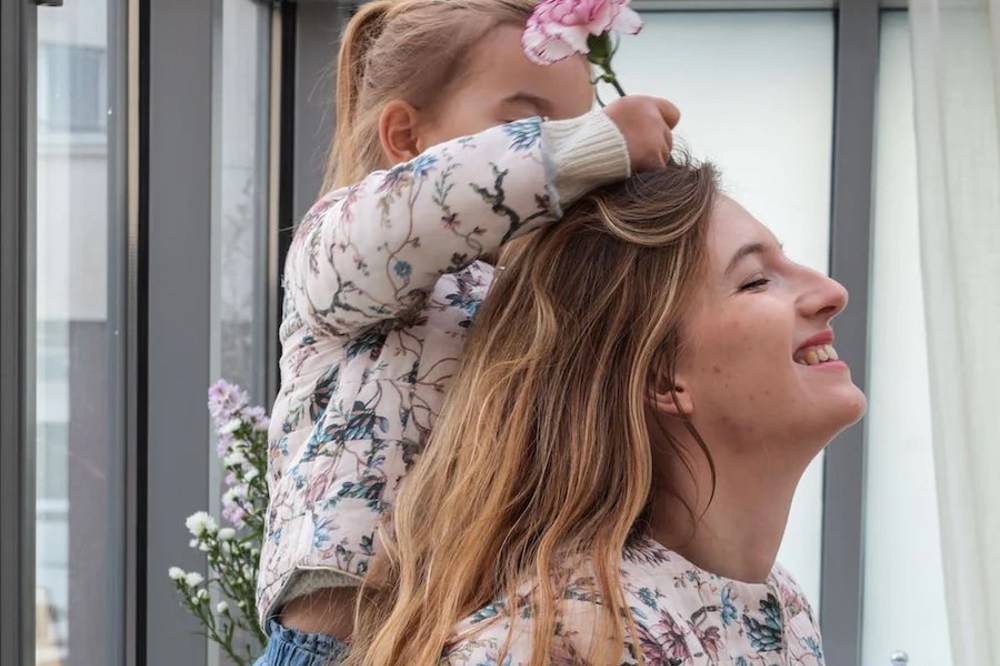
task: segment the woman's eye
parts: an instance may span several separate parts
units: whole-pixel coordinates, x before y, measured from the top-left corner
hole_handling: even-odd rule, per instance
[[[746,291],[752,291],[760,289],[768,285],[771,281],[766,278],[759,278],[740,286],[739,291],[743,292]]]

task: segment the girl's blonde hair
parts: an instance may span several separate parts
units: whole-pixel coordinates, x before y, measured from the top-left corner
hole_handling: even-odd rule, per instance
[[[375,0],[361,6],[345,27],[337,62],[336,105],[336,126],[324,177],[323,192],[359,181],[369,173],[385,166],[379,139],[379,117],[386,104],[399,98],[419,109],[431,105],[464,71],[470,50],[493,28],[506,24],[525,26],[536,0]]]
[[[652,471],[648,400],[653,381],[672,381],[684,314],[704,270],[708,219],[717,191],[715,169],[685,161],[588,194],[559,221],[538,232],[516,251],[496,278],[463,351],[462,363],[424,454],[407,477],[396,502],[391,524],[382,533],[388,556],[373,572],[358,612],[349,663],[369,666],[437,664],[457,622],[496,599],[516,600],[526,582],[536,586],[530,597],[534,666],[550,663],[563,588],[556,574],[561,565],[584,556],[595,577],[595,625],[589,663],[619,663],[627,633],[639,653],[634,626],[623,595],[619,567],[626,542],[641,535],[651,495]],[[666,445],[683,457],[680,444],[664,434]],[[509,602],[507,620],[516,622],[515,602]]]

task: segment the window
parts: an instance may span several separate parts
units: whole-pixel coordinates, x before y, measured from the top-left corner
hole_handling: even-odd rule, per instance
[[[30,84],[26,171],[27,213],[17,228],[27,234],[24,348],[3,355],[25,361],[30,377],[16,401],[28,424],[16,452],[30,459],[34,505],[24,513],[26,538],[34,541],[35,607],[35,666],[125,664],[125,547],[134,545],[125,529],[125,401],[135,398],[123,372],[129,316],[125,297],[128,244],[125,209],[123,120],[124,14],[127,3],[147,11],[149,42],[142,47],[152,84],[144,89],[152,123],[142,128],[152,175],[141,202],[148,214],[147,312],[148,338],[139,341],[150,394],[143,440],[153,473],[146,480],[147,542],[138,556],[149,572],[140,600],[149,623],[135,657],[152,663],[216,663],[175,597],[165,574],[168,565],[203,566],[198,554],[188,549],[182,518],[194,510],[216,508],[221,482],[209,438],[203,391],[218,376],[241,383],[260,404],[269,404],[273,302],[276,295],[273,105],[281,70],[295,73],[294,107],[294,185],[310,203],[319,180],[317,155],[327,146],[329,58],[348,11],[341,3],[269,3],[256,0],[209,0],[199,3],[73,0],[56,7],[30,5],[29,63],[19,63]],[[914,664],[951,665],[929,424],[926,349],[923,331],[908,27],[905,12],[885,12],[881,26],[871,290],[870,401],[866,479],[863,664],[886,664],[895,650],[906,650]],[[642,35],[623,39],[615,65],[626,91],[672,98],[685,113],[677,135],[696,154],[719,164],[727,191],[776,232],[793,258],[820,270],[828,269],[836,22],[833,10],[648,11]],[[797,497],[780,557],[819,610],[823,460],[809,469]],[[282,18],[297,42],[283,51],[294,60],[272,70]],[[12,218],[4,198],[4,232]]]
[[[907,651],[912,664],[952,665],[944,588],[930,416],[930,395],[920,261],[916,156],[909,29],[906,12],[886,12],[882,16],[875,163],[875,203],[871,297],[870,382],[867,426],[866,513],[863,633],[863,663],[888,664],[892,652]]]
[[[267,315],[268,293],[268,172],[270,32],[270,8],[254,0],[221,0],[221,18],[215,26],[215,39],[219,41],[215,66],[217,94],[214,112],[217,117],[213,190],[216,203],[213,207],[213,325],[215,329],[212,365],[213,379],[220,377],[241,384],[259,403],[266,403],[267,341],[277,333],[268,330]]]
[[[124,344],[122,270],[125,260],[121,191],[116,118],[121,110],[111,94],[117,33],[108,31],[118,9],[118,0],[83,0],[37,10],[37,123],[33,217],[27,221],[35,236],[29,246],[30,300],[34,317],[26,323],[34,377],[29,442],[35,461],[35,665],[114,664],[121,660],[123,603],[123,494],[124,482],[120,361]],[[83,150],[76,140],[83,134],[87,139]],[[71,134],[73,142],[59,138]]]
[[[106,49],[73,44],[48,42],[40,44],[38,55],[38,107],[40,128],[48,132],[69,132],[82,133],[103,132],[107,126],[107,72]]]

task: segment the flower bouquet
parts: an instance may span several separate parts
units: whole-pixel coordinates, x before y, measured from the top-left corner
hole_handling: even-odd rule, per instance
[[[239,386],[220,380],[208,390],[208,405],[218,437],[218,454],[223,462],[227,489],[222,498],[222,517],[227,525],[221,527],[208,512],[200,511],[186,518],[186,526],[192,537],[190,546],[205,554],[209,573],[207,578],[198,572],[187,572],[178,567],[171,567],[168,573],[186,609],[197,618],[202,627],[202,634],[219,645],[235,666],[249,666],[265,647],[266,638],[257,621],[255,609],[255,594],[268,497],[266,478],[268,418],[263,408],[249,405],[249,396]]]

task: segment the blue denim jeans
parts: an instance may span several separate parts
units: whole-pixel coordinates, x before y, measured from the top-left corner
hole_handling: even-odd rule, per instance
[[[254,666],[335,666],[341,663],[347,652],[347,644],[328,635],[306,633],[284,627],[272,618],[267,626],[268,642],[264,654],[256,661]]]

